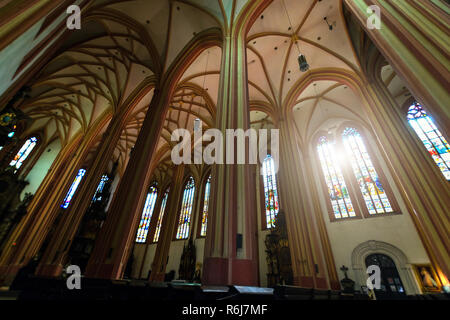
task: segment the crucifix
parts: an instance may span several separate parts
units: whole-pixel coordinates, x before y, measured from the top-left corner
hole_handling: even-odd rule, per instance
[[[339,269],[344,272],[345,278],[346,279],[348,279],[347,272],[349,269],[344,265]]]

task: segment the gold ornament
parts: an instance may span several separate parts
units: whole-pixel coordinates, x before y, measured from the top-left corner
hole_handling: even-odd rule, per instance
[[[10,125],[13,120],[15,120],[16,116],[14,113],[6,113],[0,116],[0,125],[2,126],[6,126]]]

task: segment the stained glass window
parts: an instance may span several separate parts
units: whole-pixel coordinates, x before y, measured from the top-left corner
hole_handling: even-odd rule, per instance
[[[86,172],[86,170],[84,169],[80,169],[77,175],[68,192],[61,207],[65,209],[67,209],[80,183]]]
[[[150,187],[146,200],[141,219],[137,233],[136,242],[139,243],[145,243],[147,238],[148,233],[152,215],[155,207],[158,192],[157,191],[156,184]]]
[[[277,183],[275,171],[274,166],[274,161],[270,154],[264,160],[262,169],[264,188],[265,203],[266,215],[266,224],[267,228],[271,228],[275,226],[275,218],[278,213],[279,209],[279,201]]]
[[[93,198],[92,201],[99,201],[103,198],[101,198],[101,194],[104,188],[106,183],[109,179],[107,175],[103,175],[99,184],[97,188]]]
[[[348,154],[354,174],[358,183],[368,210],[370,214],[385,213],[393,212],[393,209],[385,191],[380,181],[378,173],[377,173],[361,136],[359,132],[354,128],[347,127],[343,133],[343,143]]]
[[[22,166],[24,161],[25,161],[32,151],[36,145],[37,143],[37,139],[36,137],[32,137],[27,140],[19,151],[14,158],[10,163],[10,166],[14,166],[16,168],[15,172],[16,171]]]
[[[205,188],[205,192],[203,208],[202,218],[200,234],[202,237],[206,236],[207,225],[207,221],[209,205],[210,192],[211,176],[209,176],[206,183]]]
[[[186,185],[183,196],[181,210],[179,220],[178,228],[176,236],[176,239],[187,239],[189,235],[190,227],[191,215],[193,206],[195,187],[195,183],[193,177],[190,177]]]
[[[447,180],[450,180],[450,147],[447,141],[443,136],[434,123],[431,117],[429,116],[418,102],[414,102],[409,109],[407,117],[409,123],[413,128],[423,143],[437,165]]]
[[[167,189],[163,197],[163,198],[159,215],[157,223],[154,237],[153,242],[158,242],[161,229],[162,222],[166,206],[169,192],[169,189]]]
[[[317,148],[321,165],[330,199],[333,212],[336,219],[352,217],[356,216],[355,212],[341,169],[336,157],[335,143],[329,142],[326,137],[320,137]]]

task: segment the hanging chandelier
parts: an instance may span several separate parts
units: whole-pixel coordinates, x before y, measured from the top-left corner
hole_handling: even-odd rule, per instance
[[[307,61],[305,56],[302,54],[300,54],[298,58],[299,66],[299,67],[302,72],[306,72],[308,71],[310,67]]]
[[[301,72],[306,72],[308,71],[310,67],[306,59],[305,55],[300,52],[300,49],[298,44],[298,40],[299,40],[297,35],[295,31],[294,33],[291,37],[291,41],[295,44],[299,53],[298,60],[299,64],[299,68]],[[285,4],[284,0],[282,1],[285,11],[286,15],[288,19],[290,27],[289,29],[294,31],[293,27],[288,11]]]

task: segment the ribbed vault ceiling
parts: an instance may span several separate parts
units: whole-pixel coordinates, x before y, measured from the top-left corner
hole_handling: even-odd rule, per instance
[[[111,161],[118,160],[123,171],[138,134],[153,94],[152,85],[160,79],[190,42],[200,33],[213,28],[225,30],[246,4],[247,0],[97,0],[86,10],[81,31],[72,33],[63,43],[57,55],[46,65],[32,84],[32,96],[21,108],[35,120],[30,131],[42,130],[48,139],[60,138],[63,146],[69,144],[75,136],[88,134],[100,120],[117,114],[129,106],[129,101],[140,89],[148,87],[145,95],[130,113],[128,123],[122,134]],[[347,92],[342,84],[331,81],[315,81],[303,89],[299,85],[308,74],[300,72],[297,60],[299,51],[306,56],[312,70],[344,70],[358,74],[359,68],[346,28],[340,0],[274,0],[254,23],[249,32],[247,40],[247,58],[252,127],[258,129],[275,127],[288,98],[293,96],[295,117],[301,132],[314,125],[310,123],[322,105],[327,104],[329,108],[345,108],[348,103],[357,103],[355,99],[336,97]],[[220,75],[221,47],[214,46],[206,49],[187,67],[172,98],[157,149],[156,164],[159,176],[170,169],[171,132],[184,127],[192,132],[194,119],[202,120],[204,130],[214,127]],[[324,18],[333,26],[333,31],[329,30]],[[94,150],[87,160],[93,159]]]

